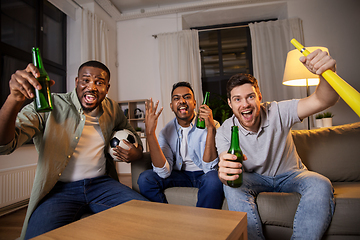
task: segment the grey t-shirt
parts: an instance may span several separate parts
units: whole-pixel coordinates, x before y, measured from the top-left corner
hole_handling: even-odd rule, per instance
[[[228,150],[230,145],[231,137],[231,126],[235,125],[239,126],[239,136],[240,146],[243,152],[247,156],[247,160],[242,163],[246,172],[254,172],[268,176],[275,176],[294,169],[306,169],[296,151],[290,130],[292,126],[300,120],[297,114],[298,99],[278,102],[269,102],[261,104],[261,120],[260,127],[257,133],[248,131],[241,126],[238,120],[234,115],[225,121],[217,131],[216,136],[216,143],[218,154]]]

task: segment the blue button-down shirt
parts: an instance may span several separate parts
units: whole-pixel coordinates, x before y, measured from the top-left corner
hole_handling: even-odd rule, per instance
[[[182,139],[182,134],[181,127],[178,122],[176,118],[175,118],[167,124],[161,131],[158,138],[159,144],[165,156],[167,163],[161,168],[153,167],[154,172],[156,172],[160,177],[165,178],[170,176],[172,169],[181,171],[183,164],[183,159],[180,153],[180,146]],[[191,159],[194,163],[206,173],[211,170],[216,170],[218,162],[218,158],[217,158],[210,162],[204,162],[203,157],[205,148],[207,133],[207,129],[201,129],[197,128],[193,121],[191,124],[191,129],[188,134],[188,139],[187,143],[188,147],[188,152]],[[215,121],[215,128],[221,127],[219,123]]]

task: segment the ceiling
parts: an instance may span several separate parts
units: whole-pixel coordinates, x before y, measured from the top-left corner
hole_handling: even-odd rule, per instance
[[[276,0],[67,0],[75,3],[79,6],[86,3],[95,2],[116,21],[128,20],[130,19],[151,17],[161,15],[172,14],[182,12],[202,11],[214,8],[224,7],[228,7],[245,4],[253,4],[267,2],[276,2]],[[54,1],[63,1],[61,0],[51,0]]]
[[[110,0],[113,4],[119,11],[123,13],[131,11],[141,11],[141,9],[145,10],[147,8],[157,8],[164,7],[176,4],[186,3],[193,2],[200,2],[205,0]]]

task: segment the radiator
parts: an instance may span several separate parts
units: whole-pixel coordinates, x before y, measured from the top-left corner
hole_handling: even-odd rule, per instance
[[[8,206],[27,199],[30,197],[31,192],[36,170],[36,164],[28,166],[10,169],[0,170],[0,185],[1,189],[0,194],[0,208]]]

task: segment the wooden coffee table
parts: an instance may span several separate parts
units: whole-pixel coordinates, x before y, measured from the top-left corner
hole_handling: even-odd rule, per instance
[[[132,200],[128,202],[72,223],[39,236],[33,239],[39,240],[62,239],[70,240],[113,239],[167,239],[208,239],[236,239],[247,240],[247,222],[246,213],[223,210],[208,209],[168,204]]]

